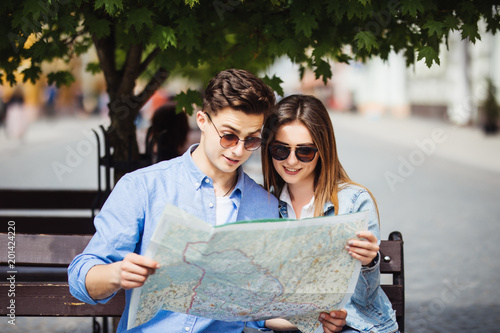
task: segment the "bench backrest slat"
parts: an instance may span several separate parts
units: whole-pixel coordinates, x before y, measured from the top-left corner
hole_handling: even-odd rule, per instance
[[[84,209],[88,210],[92,207],[97,195],[97,191],[93,190],[24,190],[11,189],[7,190],[0,190],[0,209]]]
[[[17,233],[36,234],[95,234],[95,229],[91,215],[87,217],[63,216],[14,216],[7,219],[15,222],[15,229]]]
[[[109,301],[105,304],[92,305],[81,302],[72,296],[69,291],[69,287],[67,283],[21,283],[16,284],[15,295],[15,316],[81,316],[85,317],[96,316],[112,316],[117,317],[122,315],[124,309],[125,299],[125,294],[122,289]],[[9,283],[0,283],[0,293],[7,296],[9,289]],[[4,316],[9,314],[7,306],[2,306],[0,309],[0,315]]]
[[[15,239],[16,244],[15,249],[15,258],[16,266],[21,265],[56,266],[62,265],[68,266],[76,255],[82,252],[92,237],[91,235],[55,235],[43,234],[39,235],[27,234],[16,234]],[[0,248],[7,249],[9,240],[6,234],[0,234]],[[8,259],[8,251],[0,251],[0,261],[5,263]]]

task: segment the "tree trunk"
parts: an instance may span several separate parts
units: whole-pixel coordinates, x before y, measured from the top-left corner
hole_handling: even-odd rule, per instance
[[[109,115],[111,122],[110,126],[107,130],[107,135],[109,139],[109,143],[113,150],[114,172],[114,179],[115,183],[126,173],[134,170],[138,167],[137,163],[139,160],[139,152],[136,134],[135,120],[142,105],[133,101],[135,96],[130,95],[126,96],[110,98],[109,109]]]
[[[146,165],[140,163],[138,146],[136,132],[135,120],[140,110],[156,91],[165,81],[168,78],[169,74],[164,68],[159,68],[141,92],[135,96],[132,92],[133,86],[128,94],[122,95],[108,87],[108,93],[110,97],[109,110],[109,115],[111,120],[111,124],[108,130],[108,135],[111,146],[114,150],[113,155],[115,166],[115,172],[114,177],[115,183],[126,173]]]
[[[140,162],[135,123],[134,122],[140,110],[154,93],[165,81],[170,74],[164,69],[159,68],[141,92],[135,96],[134,92],[137,79],[149,66],[159,52],[159,48],[154,50],[143,60],[144,44],[133,44],[128,47],[126,60],[121,69],[116,66],[115,57],[117,46],[115,32],[112,25],[111,32],[108,36],[102,37],[92,36],[99,60],[100,66],[106,81],[107,90],[110,100],[108,105],[111,124],[107,131],[108,142],[113,150],[114,179],[115,183],[126,173],[143,166]]]

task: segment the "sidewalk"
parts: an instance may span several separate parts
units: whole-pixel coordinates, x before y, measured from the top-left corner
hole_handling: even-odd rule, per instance
[[[0,127],[0,188],[58,188],[97,189],[97,148],[95,135],[91,129],[98,130],[99,125],[103,124],[107,126],[109,120],[99,117],[93,116],[91,117],[63,117],[51,119],[41,119],[31,123],[23,139],[19,140],[12,140],[6,137],[5,129]]]

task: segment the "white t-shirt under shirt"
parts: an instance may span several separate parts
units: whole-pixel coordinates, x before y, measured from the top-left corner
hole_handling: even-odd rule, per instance
[[[294,210],[292,205],[292,201],[289,193],[287,184],[285,184],[283,188],[280,196],[280,200],[285,202],[287,205],[288,218],[291,219],[297,219],[296,214]],[[310,202],[304,206],[303,207],[300,215],[300,219],[309,218],[315,217],[314,216],[314,197],[313,195]]]
[[[228,197],[216,197],[216,225],[221,225],[226,224],[233,210],[233,204],[232,200]]]

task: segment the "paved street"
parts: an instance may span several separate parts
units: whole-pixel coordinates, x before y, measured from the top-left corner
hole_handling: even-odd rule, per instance
[[[368,187],[376,197],[380,209],[382,238],[386,238],[392,230],[402,231],[405,242],[407,332],[497,332],[500,325],[500,291],[497,287],[500,274],[500,248],[496,245],[500,227],[500,136],[486,137],[476,128],[458,128],[437,120],[384,118],[370,119],[351,114],[332,114],[341,162],[353,180]],[[93,118],[76,120],[67,118],[54,121],[39,121],[31,126],[24,142],[10,142],[5,137],[4,130],[0,128],[0,188],[95,188],[97,183],[96,168],[96,147],[89,129],[95,128],[104,120]],[[30,332],[34,329],[41,332],[91,332],[90,319],[65,319],[19,318],[15,329],[0,320],[0,332]],[[244,166],[257,180],[261,180],[258,153]]]

